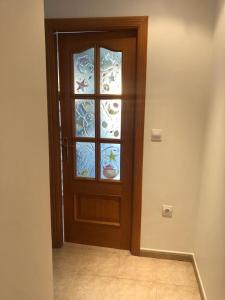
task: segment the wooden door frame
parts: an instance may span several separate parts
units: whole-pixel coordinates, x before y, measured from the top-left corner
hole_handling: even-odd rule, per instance
[[[137,77],[135,92],[136,95],[135,100],[134,148],[134,157],[133,180],[132,188],[133,188],[132,210],[131,249],[132,255],[140,255],[141,216],[142,198],[142,180],[143,158],[144,126],[145,98],[146,75],[147,53],[147,45],[148,17],[142,16],[140,17],[118,17],[96,18],[57,19],[45,19],[46,46],[47,80],[48,106],[49,145],[50,171],[50,187],[51,209],[52,237],[52,241],[53,247],[58,248],[62,247],[63,243],[63,222],[62,207],[61,184],[60,138],[60,134],[58,126],[59,122],[58,99],[57,50],[57,46],[55,32],[95,31],[104,31],[127,30],[132,29],[136,31],[137,41],[137,48],[136,79]]]

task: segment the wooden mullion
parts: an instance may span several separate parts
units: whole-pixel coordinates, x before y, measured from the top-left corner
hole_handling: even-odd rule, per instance
[[[101,143],[116,144],[122,144],[122,139],[113,139],[99,138],[97,141]]]
[[[73,137],[72,140],[72,142],[97,142],[98,140],[96,138],[86,137]]]
[[[96,95],[97,98],[103,100],[113,100],[117,99],[119,100],[123,98],[124,98],[122,94],[121,95],[105,94],[100,94]]]
[[[85,99],[83,100],[87,99],[91,99],[91,100],[96,98],[96,95],[94,94],[71,94],[71,99],[73,100],[78,99],[80,100]]]
[[[100,101],[98,96],[100,89],[100,59],[99,46],[96,44],[96,86],[96,99],[95,97],[96,105],[96,140],[97,138],[96,145],[96,177],[99,182],[100,179],[100,145],[99,141],[100,137]]]
[[[95,93],[97,94],[71,94],[71,99],[94,99],[111,100],[117,99],[119,100],[123,98],[124,99],[126,99],[126,97],[122,95],[116,95],[110,94],[112,95],[106,94],[99,94]]]

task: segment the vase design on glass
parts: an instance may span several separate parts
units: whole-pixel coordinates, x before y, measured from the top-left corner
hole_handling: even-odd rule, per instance
[[[90,48],[90,49],[84,51],[73,55],[74,57],[74,92],[78,94],[94,94],[94,48]]]
[[[101,143],[101,179],[107,179],[120,180],[120,153],[121,149],[120,148],[120,144],[113,144]]]

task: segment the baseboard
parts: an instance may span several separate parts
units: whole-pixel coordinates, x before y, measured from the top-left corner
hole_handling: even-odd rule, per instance
[[[180,261],[193,262],[193,253],[179,252],[166,251],[162,250],[149,249],[145,248],[141,248],[140,253],[140,255],[144,257],[148,257],[162,259],[176,260]]]
[[[173,251],[157,250],[153,249],[141,248],[140,253],[140,255],[144,257],[148,257],[162,259],[176,260],[180,261],[191,262],[193,265],[194,270],[199,289],[201,298],[201,300],[207,300],[207,298],[202,281],[200,274],[195,257],[194,253],[178,252]]]
[[[200,272],[197,265],[196,259],[194,253],[193,256],[193,266],[195,273],[195,274],[197,281],[201,297],[201,300],[207,300],[206,292],[205,291],[201,277]]]

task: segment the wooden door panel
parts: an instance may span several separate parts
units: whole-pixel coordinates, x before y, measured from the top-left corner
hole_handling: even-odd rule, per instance
[[[133,150],[133,130],[134,122],[136,47],[136,38],[133,32],[83,34],[77,35],[66,35],[59,38],[60,85],[61,89],[60,95],[62,106],[62,133],[66,143],[63,165],[65,237],[66,241],[126,249],[130,248],[132,194]],[[112,116],[119,113],[118,107],[121,100],[121,132],[113,130],[114,135],[110,134],[108,138],[101,136],[101,125],[100,112],[102,100],[106,100],[106,108]],[[116,55],[109,56],[111,52],[121,53],[122,61],[121,69],[122,91],[120,95],[116,92],[112,94],[107,92],[109,87],[104,85],[105,94],[100,86],[100,76],[103,84],[108,85],[119,77],[118,65],[115,61]],[[91,130],[87,131],[87,124],[84,132],[82,123],[76,123],[82,112],[78,111],[75,102],[80,103],[92,121]],[[100,74],[103,63],[100,59],[101,48],[109,50],[104,57],[107,71]],[[82,61],[74,78],[74,54]],[[89,87],[91,76],[95,76],[94,94],[87,94],[92,91]],[[94,49],[94,55],[87,57],[87,51],[90,47]],[[80,161],[85,163],[85,168],[80,169]],[[91,70],[91,74],[84,72],[87,68]],[[81,133],[77,134],[77,128],[81,129]],[[102,78],[107,74],[108,78]],[[82,55],[78,55],[81,51]]]
[[[86,222],[95,224],[99,224],[113,226],[120,226],[120,211],[121,197],[117,196],[107,195],[101,195],[79,194],[75,194],[74,199],[74,207],[75,221],[80,222]]]

